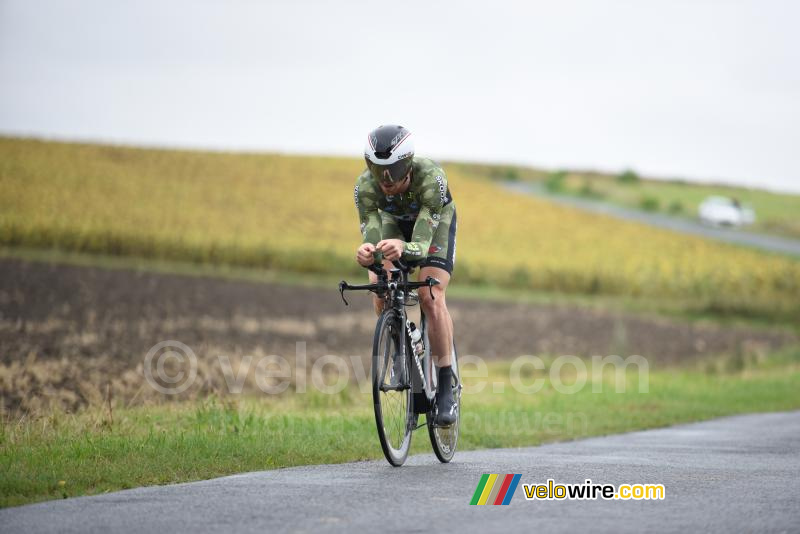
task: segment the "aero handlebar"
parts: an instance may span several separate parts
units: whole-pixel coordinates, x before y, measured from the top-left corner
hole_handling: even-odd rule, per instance
[[[406,279],[409,272],[412,268],[398,259],[392,262],[395,267],[391,272],[393,274],[397,272],[403,273],[402,279],[399,282],[395,277],[390,281],[387,273],[383,267],[377,264],[370,265],[366,268],[374,273],[379,277],[377,283],[360,285],[351,285],[343,280],[339,284],[340,295],[345,305],[350,305],[344,297],[344,290],[363,290],[370,291],[381,294],[391,289],[396,289],[400,288],[406,291],[418,288],[425,287],[429,288],[431,298],[435,299],[432,291],[432,287],[440,284],[439,280],[433,277],[428,276],[425,281],[419,282],[410,282]]]

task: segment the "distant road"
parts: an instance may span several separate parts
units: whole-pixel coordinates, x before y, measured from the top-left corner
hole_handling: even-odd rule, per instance
[[[91,497],[75,498],[0,510],[0,532],[271,532],[456,532],[461,533],[520,532],[798,532],[800,514],[800,412],[739,416],[667,428],[519,449],[500,449],[457,453],[453,464],[441,465],[431,453],[412,457],[403,468],[392,468],[384,461],[375,461],[302,467],[244,474],[195,483],[135,489]],[[665,500],[526,501],[522,484],[546,483],[551,477],[557,483],[582,484],[586,479],[603,484],[647,483],[665,485]],[[482,473],[521,473],[520,483],[509,506],[472,506],[468,505]],[[428,437],[421,431],[413,438],[424,443]]]
[[[605,202],[562,195],[554,195],[547,193],[538,185],[518,182],[504,182],[503,187],[513,192],[534,195],[555,202],[593,212],[617,217],[671,230],[736,244],[758,248],[769,251],[800,257],[800,240],[767,235],[730,228],[720,228],[708,226],[695,221],[623,207]]]

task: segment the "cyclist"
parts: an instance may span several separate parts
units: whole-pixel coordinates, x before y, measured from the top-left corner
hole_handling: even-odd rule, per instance
[[[400,259],[420,265],[419,279],[424,280],[429,276],[437,279],[442,283],[432,287],[433,296],[427,291],[419,291],[420,304],[426,316],[431,350],[439,367],[438,384],[450,384],[452,379],[451,352],[453,336],[453,323],[446,305],[445,294],[454,266],[456,242],[456,211],[443,169],[430,159],[415,157],[413,140],[409,131],[398,125],[383,125],[368,134],[364,157],[368,168],[358,177],[354,192],[355,204],[359,215],[363,242],[357,250],[356,261],[365,268],[383,258],[385,268],[391,268],[390,261]],[[456,407],[450,387],[440,387],[437,396],[437,425],[450,425],[456,421]],[[384,306],[383,300],[374,295],[375,312],[380,314]],[[374,283],[378,278],[370,271],[370,280]]]

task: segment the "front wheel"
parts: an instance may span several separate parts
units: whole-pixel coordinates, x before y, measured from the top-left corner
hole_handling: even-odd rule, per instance
[[[447,463],[451,461],[455,453],[459,435],[461,404],[461,389],[460,376],[455,345],[453,343],[452,352],[452,362],[453,378],[451,384],[438,384],[438,388],[447,387],[451,387],[453,392],[453,398],[456,404],[456,421],[452,425],[445,427],[439,426],[434,424],[434,415],[433,411],[427,412],[426,417],[428,430],[433,450],[437,458],[443,463]]]
[[[396,312],[387,309],[379,318],[374,335],[372,369],[374,410],[377,429],[382,449],[387,460],[392,466],[401,466],[405,461],[409,452],[413,427],[412,420],[416,420],[413,410],[409,371],[404,348],[405,340],[404,324]]]

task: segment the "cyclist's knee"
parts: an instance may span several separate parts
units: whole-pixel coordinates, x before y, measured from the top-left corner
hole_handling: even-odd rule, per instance
[[[420,304],[425,315],[432,319],[438,317],[447,313],[445,296],[445,292],[435,287],[433,289],[433,298],[428,290],[424,288],[419,291]]]
[[[382,312],[385,306],[385,299],[379,298],[378,296],[374,295],[373,296],[373,302],[374,308],[376,315],[380,315]]]

